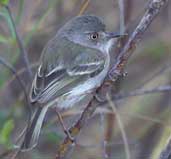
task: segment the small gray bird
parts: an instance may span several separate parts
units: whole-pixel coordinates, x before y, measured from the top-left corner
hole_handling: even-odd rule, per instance
[[[110,58],[109,51],[113,43],[113,39],[122,36],[118,34],[106,32],[105,25],[98,17],[90,15],[82,15],[84,16],[79,16],[72,19],[63,26],[57,33],[52,40],[50,40],[43,50],[41,57],[39,66],[36,74],[33,81],[30,93],[30,102],[38,104],[38,107],[29,125],[28,125],[24,140],[21,149],[24,150],[30,149],[36,146],[38,140],[44,117],[49,107],[56,107],[59,109],[69,108],[79,104],[82,101],[89,95],[91,95],[94,90],[101,85],[103,81],[109,70]]]

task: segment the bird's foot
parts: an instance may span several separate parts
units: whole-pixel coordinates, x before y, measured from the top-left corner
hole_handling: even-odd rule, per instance
[[[100,103],[102,103],[106,101],[106,99],[100,95],[96,93],[95,96],[96,100]]]
[[[68,129],[65,129],[64,132],[66,135],[68,139],[69,137],[69,140],[73,143],[75,143],[75,138],[73,137],[72,136]]]
[[[66,127],[64,123],[61,115],[56,108],[56,112],[60,123],[62,127],[63,131],[65,134],[69,139],[72,143],[75,143],[75,139],[74,139],[69,131]]]

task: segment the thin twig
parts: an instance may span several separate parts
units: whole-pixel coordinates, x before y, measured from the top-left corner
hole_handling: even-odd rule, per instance
[[[132,54],[135,49],[137,44],[140,40],[141,39],[143,34],[147,29],[154,19],[160,12],[163,7],[168,1],[169,0],[151,0],[151,2],[148,7],[147,10],[139,24],[135,30],[130,37],[128,41],[122,51],[119,55],[111,71],[110,72],[110,78],[114,80],[112,81],[116,81],[120,76],[123,72],[123,70],[129,58]],[[69,130],[69,131],[72,136],[72,137],[76,137],[79,133],[82,127],[87,123],[88,119],[92,116],[95,111],[97,107],[96,103],[97,103],[96,99],[94,96],[92,99],[85,109],[81,115],[81,116],[74,125]],[[63,142],[60,146],[57,152],[56,159],[60,159],[64,158],[68,151],[70,146],[72,143],[69,138],[66,137]],[[102,86],[101,87],[97,89],[99,90]]]
[[[101,140],[102,146],[102,158],[107,159],[109,158],[109,155],[108,154],[106,144],[107,146],[108,141],[106,141],[106,136],[104,137],[102,137],[102,142]],[[99,115],[100,113],[100,126],[101,132],[104,132],[105,131],[104,127],[105,123],[104,124],[105,120],[105,116],[104,112],[100,112]]]
[[[117,109],[114,102],[113,103],[112,99],[108,93],[107,95],[107,102],[108,100],[110,107],[111,105],[112,110],[114,113],[116,117],[117,123],[118,121],[118,125],[120,129],[120,130],[123,140],[125,149],[126,159],[131,159],[130,148],[129,149],[128,139],[124,128],[122,120],[120,114]]]
[[[169,70],[169,72],[171,68],[170,64],[165,64],[163,67],[158,70],[153,74],[150,76],[152,77],[150,77],[141,83],[136,89],[141,89],[142,88],[147,84],[153,80],[157,77],[161,75],[167,71]]]
[[[24,93],[25,98],[26,100],[26,104],[27,102],[29,110],[31,113],[31,108],[29,103],[30,103],[28,99],[27,93],[24,82],[22,80],[20,77],[21,76],[18,76],[17,72],[13,67],[12,65],[11,65],[5,60],[1,57],[0,58],[0,63],[10,70],[11,73],[15,76],[21,87]]]
[[[6,89],[6,87],[7,87],[14,81],[16,80],[16,76],[17,75],[20,76],[22,76],[23,73],[27,72],[27,67],[26,69],[25,67],[21,69],[16,72],[16,74],[15,76],[15,73],[3,86],[3,88],[1,88],[1,92],[4,92],[2,91]],[[32,69],[38,66],[38,63],[33,63],[35,64],[31,64],[31,66],[30,66]],[[1,95],[1,94],[0,93],[0,95]]]
[[[131,17],[133,9],[132,10],[133,6],[133,0],[124,0],[124,6],[125,10],[124,8],[125,20],[125,25],[127,28],[128,24],[128,23],[133,24],[129,22],[131,22]]]
[[[120,13],[120,32],[122,35],[125,31],[125,17],[126,19],[125,14],[125,5],[124,0],[118,0]]]
[[[171,135],[165,147],[161,153],[159,159],[170,159],[171,157]]]
[[[91,0],[85,0],[82,5],[80,10],[78,14],[78,16],[82,15],[87,9],[89,5],[90,1]]]
[[[24,93],[25,98],[28,108],[28,120],[32,119],[31,118],[31,114],[32,112],[30,104],[28,98],[27,93],[24,82],[21,80],[20,76],[18,76],[17,71],[12,67],[14,66],[12,66],[5,60],[1,57],[0,58],[0,64],[4,65],[5,67],[9,69],[12,74],[14,74],[14,75],[19,83]],[[0,158],[3,157],[7,156],[8,155],[13,152],[14,149],[10,149],[12,150],[8,150],[4,152],[1,154],[0,153]],[[12,158],[15,158],[15,154],[16,155],[18,154],[18,150],[13,156]]]
[[[115,114],[107,114],[106,126],[105,137],[105,141],[103,142],[110,142],[112,140],[114,128],[115,126]],[[119,12],[120,18],[119,23],[120,21],[120,33],[123,34],[125,33],[125,30],[126,18],[128,18],[125,13],[126,13],[128,8],[125,8],[125,6],[127,2],[124,0],[118,0]],[[113,52],[117,55],[118,55],[121,49],[124,45],[126,42],[127,38],[121,38],[123,39],[118,39],[116,43],[116,45],[120,47],[116,47],[114,51]],[[105,148],[105,151],[108,157],[110,158],[112,153],[112,148],[108,146],[108,147]],[[114,94],[116,94],[120,89],[120,84],[122,83],[118,82],[117,89],[116,88]]]
[[[165,85],[157,87],[150,89],[138,89],[131,92],[125,93],[127,92],[121,93],[114,95],[113,99],[116,100],[124,99],[132,96],[137,96],[150,94],[155,93],[170,92],[171,90],[171,85]]]
[[[30,64],[27,51],[26,50],[24,47],[23,41],[20,36],[16,28],[16,27],[13,17],[10,7],[8,5],[6,6],[5,7],[8,13],[13,26],[13,27],[16,37],[17,42],[22,56],[26,66],[27,70],[28,71],[30,80],[32,80],[33,75],[32,71],[30,67]]]
[[[115,64],[114,65],[110,71],[109,74],[109,78],[114,81],[115,81],[123,74],[123,70],[129,58],[133,53],[136,48],[136,46],[140,41],[141,40],[144,33],[157,15],[160,13],[161,9],[168,1],[169,0],[151,0],[151,1],[148,7],[147,6],[147,10],[144,15],[140,22],[132,34],[129,38],[128,42],[126,44],[123,48],[121,52],[116,60]]]
[[[162,93],[171,92],[171,85],[164,85],[162,86],[157,87],[150,89],[138,89],[128,92],[123,92],[113,95],[112,98],[113,101],[123,100],[123,99],[135,96],[140,96],[150,94]],[[99,106],[102,106],[107,103],[107,100],[104,100],[106,101],[100,103]]]

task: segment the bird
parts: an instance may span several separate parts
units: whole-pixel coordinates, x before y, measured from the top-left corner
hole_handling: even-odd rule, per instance
[[[21,145],[21,149],[22,151],[33,149],[37,145],[41,129],[46,113],[50,107],[54,107],[60,110],[68,109],[75,106],[79,106],[79,104],[96,90],[103,82],[109,70],[110,66],[110,49],[114,43],[114,39],[121,37],[122,35],[118,33],[112,32],[106,32],[106,26],[102,19],[94,15],[83,15],[81,16],[77,16],[69,20],[64,26],[60,28],[54,36],[45,46],[43,50],[40,58],[39,65],[34,77],[31,87],[29,96],[30,102],[34,105],[36,105],[36,109],[28,125],[26,130],[24,139]]]

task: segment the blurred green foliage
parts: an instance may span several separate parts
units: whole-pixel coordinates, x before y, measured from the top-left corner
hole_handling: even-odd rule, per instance
[[[9,1],[10,0],[0,0],[0,4],[4,5],[8,5]]]
[[[5,56],[11,55],[11,52],[13,53],[15,51],[11,51],[12,48],[12,47],[16,42],[16,38],[15,31],[13,27],[12,22],[10,18],[9,14],[6,8],[4,7],[3,6],[0,10],[0,20],[4,22],[5,20],[6,27],[9,31],[9,35],[0,33],[0,44],[5,44],[7,46],[5,50],[3,50]],[[5,69],[1,69],[0,86],[0,87],[4,85],[4,83],[8,78],[10,74],[9,75],[9,70]],[[18,48],[17,50],[16,48],[16,53],[12,55],[14,57],[9,59],[10,60],[9,62],[13,64],[14,63],[15,63],[18,58],[19,54],[20,53],[17,53]],[[0,67],[2,68],[2,64]],[[0,2],[1,4],[1,0]]]
[[[4,145],[6,147],[10,147],[11,145],[10,136],[12,132],[12,131],[14,128],[14,120],[12,119],[10,119],[6,121],[5,122],[0,132],[0,144]]]
[[[5,36],[1,35],[0,36],[0,43],[7,43],[8,41],[8,40]]]
[[[60,142],[62,138],[61,136],[56,133],[52,132],[48,132],[50,133],[47,133],[46,138],[48,141],[49,142],[54,143],[52,144],[56,144]]]
[[[151,43],[150,44],[149,46],[148,44],[144,50],[144,52],[145,52],[149,55],[147,56],[151,56],[151,57],[155,59],[153,60],[158,60],[162,58],[163,56],[167,51],[167,45],[162,41],[155,41]]]
[[[27,8],[29,3],[23,4],[26,2],[33,2],[31,1],[21,0],[13,1],[11,0],[10,6],[12,10],[13,17],[16,23],[17,29],[21,30],[23,43],[27,49],[30,44],[34,54],[36,49],[35,45],[31,44],[36,36],[34,35],[45,34],[43,29],[49,27],[52,25],[59,26],[61,20],[57,21],[59,15],[59,19],[70,18],[75,15],[81,1],[75,0],[71,1],[55,0],[45,1],[40,2],[35,0],[34,5],[30,4],[31,11],[29,12],[30,18],[24,26],[23,23],[23,18],[28,12]],[[153,96],[149,95],[142,98],[138,97],[129,99],[127,103],[122,102],[123,108],[123,112],[130,112],[122,115],[127,119],[124,122],[129,124],[126,129],[127,133],[131,136],[129,140],[137,138],[143,141],[143,137],[147,135],[146,137],[149,141],[144,147],[152,142],[152,135],[148,137],[148,130],[153,129],[153,125],[161,124],[161,127],[166,127],[167,122],[164,117],[170,117],[169,111],[167,110],[168,114],[163,114],[161,110],[166,108],[166,104],[162,105],[158,99],[164,96]],[[133,78],[130,77],[131,75],[127,77],[127,85],[134,87],[135,83],[143,83],[139,77],[143,77],[148,78],[146,74],[150,71],[151,75],[153,72],[154,63],[159,61],[161,59],[165,58],[165,62],[168,57],[166,56],[169,51],[167,50],[170,42],[166,43],[163,39],[155,39],[157,33],[157,36],[160,31],[158,31],[152,38],[152,40],[148,40],[145,44],[141,43],[143,47],[140,56],[141,61],[135,60],[131,63],[138,64],[132,68]],[[5,103],[1,103],[2,108],[0,112],[0,143],[3,147],[8,148],[12,145],[11,140],[12,131],[17,130],[18,126],[19,125],[24,128],[26,118],[24,106],[22,99],[22,93],[19,99],[17,95],[16,99],[13,103],[7,107]],[[2,52],[1,56],[7,58],[7,61],[13,65],[15,65],[19,60],[20,55],[13,26],[12,25],[11,20],[7,11],[3,5],[8,5],[9,0],[0,0],[0,23],[5,23],[2,26],[6,32],[0,32],[0,45],[6,45],[0,51]],[[49,129],[53,124],[49,120],[49,123],[45,125],[44,141],[46,141],[42,152],[36,151],[34,158],[50,158],[49,155],[52,151],[49,146],[57,145],[62,140],[63,136],[57,132],[50,132]],[[88,13],[99,15],[103,15],[111,20],[110,16],[115,12],[114,8],[111,4],[111,10],[108,5],[105,9],[106,1],[92,1]],[[7,86],[10,79],[11,75],[7,68],[5,68],[0,65],[0,88],[2,89],[0,93],[3,93],[4,88],[10,88],[5,86]],[[99,132],[98,124],[94,121],[93,129],[89,129],[90,131],[96,131],[96,137],[94,136],[84,134],[81,139],[86,141],[85,144],[91,139],[98,138]],[[111,147],[113,152],[115,153],[114,156],[120,156],[116,158],[125,158],[125,154],[121,151]],[[82,158],[84,153],[79,150],[75,154],[74,158]],[[149,66],[150,70],[137,71],[139,68]],[[67,8],[73,6],[74,15],[67,11]],[[54,17],[54,23],[47,23],[50,17]],[[95,154],[96,154],[93,149],[93,158],[99,158]],[[163,142],[164,143],[168,136],[163,134],[165,138]],[[117,16],[111,18],[117,19],[118,14],[114,14]],[[136,10],[140,6],[135,4]],[[102,10],[98,5],[102,4]],[[47,150],[49,151],[47,154],[43,153]],[[79,5],[69,5],[73,3],[74,3]],[[87,123],[87,127],[90,126],[92,125]],[[116,140],[118,135],[115,132]],[[90,155],[92,152],[92,147],[90,147],[91,150]],[[161,149],[162,145],[157,148]],[[136,1],[137,3],[143,1]],[[157,106],[160,104],[161,108]],[[141,147],[137,149],[140,151]],[[89,151],[86,149],[88,155]],[[21,67],[17,70],[20,71]],[[135,17],[131,18],[135,20]],[[142,65],[139,65],[140,61]],[[26,30],[27,25],[29,26]],[[84,157],[85,158],[91,158],[89,157]],[[120,135],[119,128],[118,131]],[[108,2],[110,6],[109,0]],[[31,152],[32,156],[33,152]],[[92,7],[99,7],[97,8]]]

